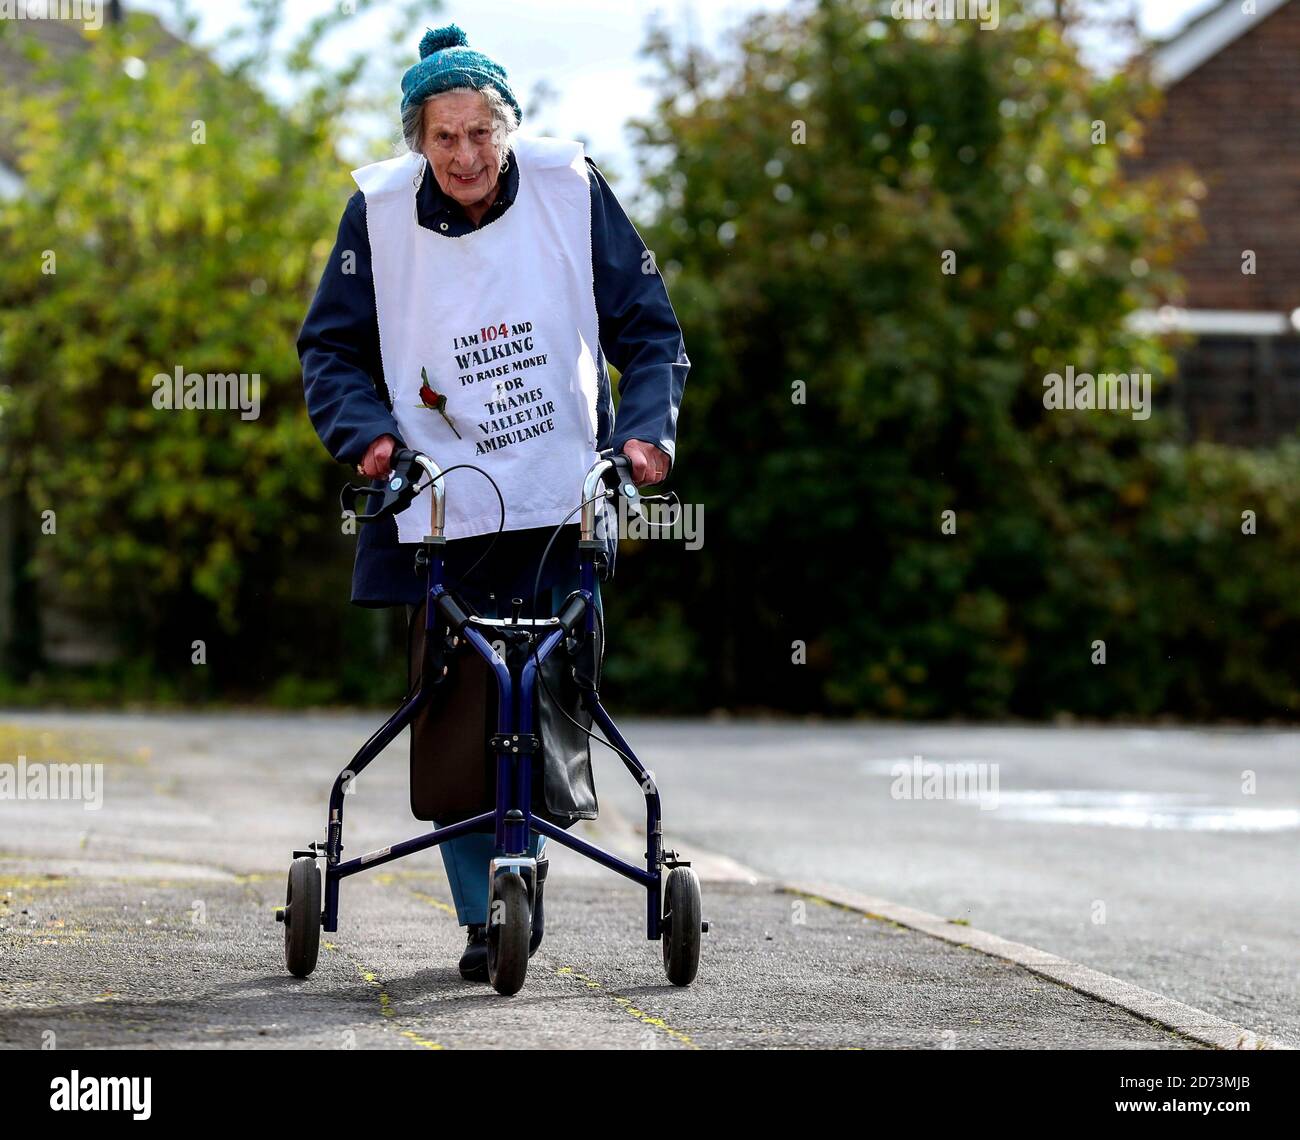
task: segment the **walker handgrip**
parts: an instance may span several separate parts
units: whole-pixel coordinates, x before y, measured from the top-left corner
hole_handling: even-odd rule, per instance
[[[587,602],[580,593],[576,593],[569,598],[559,614],[559,620],[561,627],[565,629],[566,634],[573,634],[578,623],[585,614]]]
[[[626,480],[631,481],[633,477],[633,467],[631,458],[621,453],[613,457],[614,467],[621,480]]]
[[[437,604],[438,611],[447,622],[452,632],[457,633],[461,632],[471,619],[450,594],[445,592],[438,595]]]
[[[606,460],[613,464],[616,472],[620,479],[625,478],[630,479],[632,474],[632,465],[630,457],[621,452],[616,452],[611,448],[597,453],[599,459]],[[606,477],[610,477],[607,472]]]
[[[633,467],[630,457],[621,453],[608,456],[613,466],[613,470],[605,472],[605,480],[612,485],[613,489],[626,497],[631,501],[635,501],[637,487],[633,474]],[[627,488],[631,488],[630,494]]]

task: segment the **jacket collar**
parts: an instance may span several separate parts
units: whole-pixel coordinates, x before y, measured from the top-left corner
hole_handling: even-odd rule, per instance
[[[461,205],[442,191],[426,158],[424,166],[424,175],[417,196],[417,220],[422,227],[438,231],[440,222],[450,222],[460,231],[474,228]],[[480,227],[495,219],[513,204],[518,190],[518,165],[512,153],[507,171],[500,178],[500,184],[496,200],[482,220]]]

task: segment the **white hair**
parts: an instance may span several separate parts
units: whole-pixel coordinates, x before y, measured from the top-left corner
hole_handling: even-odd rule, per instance
[[[499,156],[500,170],[505,171],[513,139],[519,128],[519,117],[515,110],[494,87],[488,85],[481,89],[469,87],[457,87],[431,96],[419,103],[406,107],[402,114],[402,129],[404,146],[413,154],[422,154],[425,106],[445,95],[476,94],[483,97],[491,115],[493,126],[493,145]]]

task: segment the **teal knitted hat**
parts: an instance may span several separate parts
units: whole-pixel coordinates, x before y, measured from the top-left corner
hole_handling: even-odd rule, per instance
[[[506,69],[487,56],[469,48],[467,34],[454,23],[441,28],[427,30],[420,43],[420,62],[408,69],[401,82],[403,97],[401,105],[402,112],[432,96],[457,87],[471,87],[479,91],[489,85],[499,92],[522,120],[522,110],[508,83]]]

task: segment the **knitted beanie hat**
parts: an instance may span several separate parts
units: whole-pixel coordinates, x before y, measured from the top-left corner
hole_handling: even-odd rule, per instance
[[[522,110],[507,80],[507,70],[487,56],[469,48],[467,34],[454,23],[444,27],[426,31],[419,46],[421,60],[406,71],[401,83],[403,94],[401,109],[404,113],[410,105],[418,105],[431,96],[458,87],[471,87],[479,91],[489,85],[496,89],[522,120]]]

